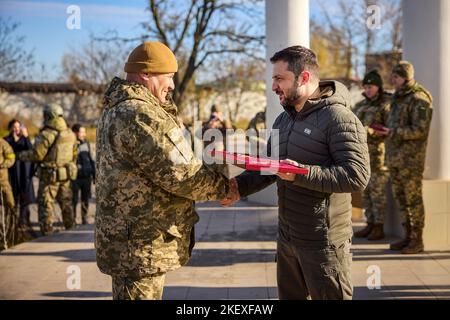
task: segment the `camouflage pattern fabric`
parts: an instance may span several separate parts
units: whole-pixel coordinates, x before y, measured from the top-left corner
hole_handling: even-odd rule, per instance
[[[387,167],[385,163],[385,148],[384,137],[377,136],[374,129],[370,128],[371,125],[376,124],[386,126],[387,121],[390,109],[390,97],[383,93],[383,96],[379,96],[372,100],[366,97],[355,105],[353,111],[363,124],[367,131],[367,141],[369,149],[371,172],[371,178],[367,187],[363,193],[363,205],[368,223],[384,224],[384,217],[387,206],[385,190],[386,183],[388,182],[389,176]]]
[[[77,170],[76,163],[77,149],[76,138],[74,134],[67,126],[66,122],[61,116],[47,121],[44,127],[36,138],[33,149],[20,153],[19,158],[23,161],[39,162],[39,169],[38,173],[39,179],[38,202],[39,222],[44,231],[48,229],[50,231],[55,213],[54,210],[54,203],[56,199],[61,207],[64,225],[67,228],[71,228],[74,224],[72,204],[72,192],[70,186],[70,180],[75,179]]]
[[[155,274],[151,276],[136,279],[121,277],[112,276],[112,291],[114,300],[160,300],[162,299],[164,283],[165,279],[165,273],[161,273],[159,274]]]
[[[0,138],[0,207],[0,215],[6,215],[0,221],[0,249],[4,249],[5,246],[9,246],[14,244],[15,240],[16,227],[17,227],[15,202],[11,186],[9,182],[8,173],[8,168],[12,167],[15,162],[15,154],[12,148],[4,139]],[[1,224],[4,218],[5,225]],[[4,243],[6,239],[6,244]]]
[[[177,107],[171,102],[162,105],[145,86],[115,78],[111,83],[105,95],[104,108],[97,127],[97,143],[96,170],[97,174],[96,195],[97,201],[95,239],[97,265],[101,271],[112,276],[137,279],[173,270],[187,263],[192,245],[191,233],[194,225],[199,218],[194,209],[194,201],[218,200],[226,196],[229,190],[228,180],[221,174],[202,164],[194,155],[190,146],[185,139],[177,120]]]
[[[432,98],[430,93],[420,85],[414,82],[412,83],[407,83],[404,88],[395,93],[391,108],[391,112],[389,116],[387,124],[391,131],[386,142],[386,158],[390,173],[394,196],[397,201],[398,207],[403,219],[414,231],[418,231],[422,229],[424,225],[424,208],[422,194],[422,183],[426,152],[427,143],[432,117]]]

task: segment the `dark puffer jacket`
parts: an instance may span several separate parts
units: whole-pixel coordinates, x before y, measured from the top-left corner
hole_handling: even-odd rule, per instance
[[[272,158],[278,154],[280,159],[292,159],[310,170],[308,175],[297,175],[294,182],[283,181],[275,176],[261,175],[257,172],[246,172],[237,177],[240,195],[245,196],[261,190],[276,181],[278,186],[279,222],[280,236],[285,240],[301,245],[311,245],[324,246],[332,244],[338,246],[352,237],[351,210],[351,192],[360,191],[366,187],[370,177],[370,166],[366,132],[362,124],[350,109],[348,91],[342,83],[331,81],[321,82],[315,98],[310,99],[299,113],[292,107],[287,107],[274,122],[273,129],[278,129],[278,134],[274,131],[269,142],[269,149],[272,144]]]

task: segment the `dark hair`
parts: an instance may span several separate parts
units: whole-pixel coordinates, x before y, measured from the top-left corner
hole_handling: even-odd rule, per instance
[[[319,80],[319,67],[316,54],[311,50],[305,47],[301,46],[292,46],[275,53],[273,57],[269,60],[272,64],[278,61],[284,61],[288,63],[288,70],[294,73],[296,80],[300,74],[304,71],[309,71],[315,79]]]
[[[9,122],[7,126],[8,130],[11,130],[14,124],[17,123],[21,124],[21,122],[17,119],[13,119],[10,121]]]
[[[83,126],[81,124],[77,123],[72,126],[72,130],[74,133],[78,133]]]

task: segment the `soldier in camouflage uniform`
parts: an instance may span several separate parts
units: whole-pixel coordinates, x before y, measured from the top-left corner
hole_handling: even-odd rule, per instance
[[[362,230],[353,235],[358,238],[367,238],[369,240],[379,240],[384,238],[384,234],[383,230],[385,213],[387,206],[387,202],[385,192],[385,187],[389,177],[387,168],[385,164],[385,151],[384,136],[378,134],[371,126],[376,125],[386,126],[386,122],[388,117],[390,106],[390,97],[384,92],[382,79],[378,72],[375,70],[368,73],[363,80],[365,99],[356,104],[354,108],[354,112],[365,127],[367,131],[367,138],[370,156],[371,174],[370,182],[363,194],[363,204],[367,221],[367,226]]]
[[[0,249],[3,249],[13,243],[16,230],[16,221],[15,216],[16,214],[15,203],[11,186],[9,182],[8,169],[14,165],[15,161],[15,154],[12,148],[4,139],[0,138],[0,204],[1,208],[0,215],[4,215],[0,221],[0,232],[1,236],[0,241]],[[2,222],[3,220],[5,224],[3,227]],[[3,234],[4,231],[7,234]]]
[[[54,206],[55,200],[59,203],[62,212],[63,222],[66,229],[71,229],[75,223],[73,215],[72,202],[71,180],[76,179],[77,173],[76,159],[77,155],[77,144],[75,135],[67,125],[63,117],[63,111],[60,105],[54,104],[49,104],[44,107],[44,127],[36,138],[33,149],[22,152],[18,156],[20,160],[25,161],[35,162],[39,164],[38,173],[39,180],[38,201],[38,211],[40,228],[43,235],[51,234],[53,231]]]
[[[423,251],[422,231],[424,226],[424,207],[422,195],[422,183],[427,143],[432,116],[432,96],[426,89],[414,80],[414,69],[411,63],[402,60],[393,70],[392,80],[396,90],[393,99],[385,133],[387,137],[386,144],[386,160],[390,172],[393,191],[398,207],[403,219],[406,237],[399,242],[391,244],[391,250],[402,250],[402,254],[415,254]]]
[[[158,42],[145,42],[132,51],[124,68],[127,75],[127,80],[114,78],[105,94],[103,111],[97,127],[97,147],[96,167],[97,177],[96,196],[97,200],[95,241],[97,264],[102,272],[112,276],[113,299],[162,299],[164,279],[167,272],[186,264],[194,244],[194,224],[200,219],[194,209],[194,201],[216,200],[226,197],[230,188],[228,180],[221,174],[204,165],[196,158],[184,137],[177,119],[177,108],[167,94],[174,89],[173,77],[178,68],[175,56],[166,46]]]

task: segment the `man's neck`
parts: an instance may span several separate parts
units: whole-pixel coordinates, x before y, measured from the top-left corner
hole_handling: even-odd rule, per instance
[[[300,112],[304,107],[304,106],[309,99],[318,97],[320,93],[319,83],[313,87],[310,88],[305,96],[306,97],[303,97],[294,105],[296,112]]]

